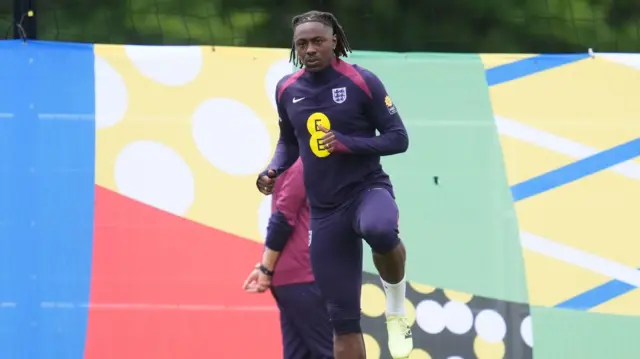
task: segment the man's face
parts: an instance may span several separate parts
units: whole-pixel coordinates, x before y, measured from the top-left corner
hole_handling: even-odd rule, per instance
[[[317,71],[322,69],[331,64],[334,57],[334,50],[336,42],[336,38],[330,27],[318,22],[307,22],[299,25],[295,28],[294,35],[294,42],[298,58],[301,59],[305,67],[310,71]]]

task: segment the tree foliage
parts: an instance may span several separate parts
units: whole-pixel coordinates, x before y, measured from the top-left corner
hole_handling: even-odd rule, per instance
[[[543,52],[582,52],[592,48],[597,51],[619,51],[630,52],[640,50],[640,0],[351,0],[51,0],[38,2],[38,38],[50,40],[109,43],[232,45],[270,47],[289,47],[291,42],[290,20],[293,15],[313,9],[333,12],[342,24],[355,48],[363,50],[399,51],[536,53]]]

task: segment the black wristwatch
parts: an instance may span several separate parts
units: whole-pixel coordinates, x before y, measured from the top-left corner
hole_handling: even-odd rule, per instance
[[[264,264],[259,263],[257,264],[256,265],[256,269],[260,270],[262,273],[268,276],[272,276],[274,275],[274,271],[270,270],[263,265]]]

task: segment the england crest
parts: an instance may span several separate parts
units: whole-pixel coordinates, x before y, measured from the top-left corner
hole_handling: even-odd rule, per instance
[[[332,93],[334,102],[340,104],[345,102],[347,98],[347,96],[346,87],[342,87],[340,88],[336,88],[332,89]]]

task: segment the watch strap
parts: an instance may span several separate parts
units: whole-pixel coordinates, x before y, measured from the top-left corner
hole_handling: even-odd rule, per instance
[[[262,272],[264,274],[268,276],[272,276],[274,275],[274,271],[270,270],[267,268],[262,264],[258,264],[256,268]]]

